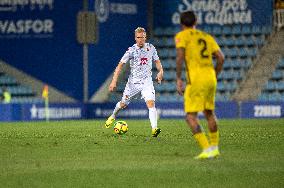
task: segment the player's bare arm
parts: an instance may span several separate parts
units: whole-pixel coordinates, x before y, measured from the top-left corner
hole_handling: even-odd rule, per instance
[[[163,68],[161,63],[160,60],[156,60],[155,62],[157,70],[159,71],[156,77],[158,83],[160,84],[163,79]]]
[[[183,86],[183,82],[181,77],[182,73],[182,65],[184,61],[185,55],[185,49],[183,48],[177,48],[176,51],[177,52],[176,59],[176,69],[177,85],[177,90],[179,94],[179,95],[183,95],[183,90],[184,90]]]
[[[109,86],[109,90],[110,92],[114,91],[117,85],[117,81],[120,74],[122,68],[124,64],[125,63],[120,62],[117,66],[114,72],[114,74],[110,85]]]
[[[224,56],[221,50],[219,50],[215,52],[214,51],[213,55],[216,59],[217,61],[216,68],[215,66],[216,77],[218,76],[222,69],[224,62]]]

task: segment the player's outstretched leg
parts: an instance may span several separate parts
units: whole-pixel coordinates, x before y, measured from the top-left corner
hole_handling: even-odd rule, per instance
[[[161,129],[157,127],[157,111],[154,105],[154,101],[147,101],[147,105],[149,110],[149,117],[152,129],[152,137],[156,137],[161,133]]]
[[[120,101],[116,104],[114,111],[113,109],[113,111],[112,115],[108,117],[108,118],[105,123],[105,127],[108,128],[109,128],[111,124],[115,121],[115,118],[118,112],[122,109],[126,107],[126,104],[125,104]]]
[[[106,120],[105,125],[106,126],[104,127],[109,128],[111,124],[115,121],[115,117],[114,119],[112,115]]]

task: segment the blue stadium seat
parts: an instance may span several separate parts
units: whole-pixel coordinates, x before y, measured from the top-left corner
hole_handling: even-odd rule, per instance
[[[221,27],[217,26],[214,26],[212,30],[212,34],[216,36],[220,36],[222,34],[222,30]]]
[[[154,35],[157,36],[161,36],[165,33],[164,29],[163,29],[159,27],[157,27],[154,31]]]
[[[235,45],[235,40],[233,38],[229,37],[224,39],[223,38],[223,42],[227,47],[231,47]]]
[[[239,50],[239,56],[242,58],[246,58],[250,55],[248,55],[248,50],[246,48],[242,48],[240,49]]]
[[[175,43],[173,38],[172,37],[168,37],[168,39],[167,37],[165,42],[166,46],[171,47],[175,46]]]
[[[223,82],[218,82],[217,86],[217,90],[223,92],[226,90],[225,85]]]
[[[171,61],[168,59],[166,59],[161,62],[164,69],[170,69],[171,67]]]
[[[251,59],[247,59],[241,63],[243,68],[246,69],[248,69],[252,64],[252,63]]]
[[[210,26],[206,26],[202,29],[207,33],[211,33],[212,30]]]
[[[252,34],[257,35],[262,34],[262,31],[260,26],[253,25],[251,30]]]
[[[263,93],[263,92],[258,96],[258,100],[263,101],[268,101],[269,100],[269,96],[268,93]]]
[[[222,32],[223,35],[231,35],[232,31],[231,27],[229,26],[224,26]]]
[[[266,35],[270,34],[272,30],[271,26],[262,26],[261,31],[262,33]]]
[[[241,30],[241,26],[240,25],[237,25],[233,26],[232,30],[232,34],[237,35],[241,35],[242,34]]]
[[[239,69],[241,70],[237,70],[232,73],[233,79],[236,80],[240,80],[244,77],[244,73],[243,70]]]
[[[237,86],[236,82],[232,81],[234,82],[228,82],[226,85],[226,90],[230,92],[232,92],[236,90]]]
[[[229,55],[232,59],[233,58],[237,57],[238,55],[238,48],[235,47],[231,49],[230,48]]]
[[[276,82],[276,87],[278,91],[284,91],[284,80],[282,81]]]
[[[229,70],[232,66],[232,61],[230,60],[225,60],[224,64],[223,65],[223,69],[225,70]]]
[[[237,37],[234,41],[234,45],[239,47],[244,46],[246,42],[242,36]]]
[[[160,49],[158,53],[161,58],[165,58],[168,57],[168,49],[164,48]]]
[[[236,61],[232,61],[231,67],[234,69],[240,69],[241,67],[241,65],[239,61],[235,60]]]
[[[250,36],[246,37],[246,39],[244,41],[244,43],[248,46],[254,46],[256,43],[253,37],[251,36]]]
[[[173,80],[176,78],[176,73],[173,71],[164,71],[164,78],[166,81]]]
[[[251,27],[248,25],[243,25],[241,29],[242,34],[246,35],[251,34]]]
[[[176,49],[174,48],[170,49],[169,50],[169,57],[171,57],[175,58],[176,56]]]
[[[281,70],[276,70],[272,73],[272,77],[270,77],[274,80],[278,80],[283,78],[283,75]]]
[[[166,88],[167,89],[165,85],[167,84],[165,83],[161,84],[157,84],[155,87],[155,90],[160,93],[165,92]]]
[[[283,59],[277,64],[277,68],[280,69],[284,69],[284,59]]]
[[[2,75],[1,77],[0,75],[0,85],[6,85],[7,86],[12,85],[16,85],[17,83],[16,79],[10,76],[6,75]]]
[[[281,100],[282,97],[280,93],[276,92],[272,92],[274,93],[270,93],[269,96],[269,101],[277,101]]]
[[[268,81],[265,87],[265,90],[268,91],[274,91],[276,89],[276,85],[274,81]]]
[[[261,35],[255,36],[254,39],[255,45],[259,46],[263,46],[265,43],[265,35],[263,34]]]
[[[253,57],[255,57],[256,56],[258,51],[257,48],[248,48],[247,51],[248,56]]]
[[[158,96],[157,95],[157,100],[161,102],[169,102],[170,94],[162,94]]]

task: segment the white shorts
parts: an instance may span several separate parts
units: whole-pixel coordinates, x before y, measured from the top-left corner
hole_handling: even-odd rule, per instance
[[[126,104],[129,104],[132,98],[133,99],[137,94],[141,93],[142,98],[146,101],[153,100],[155,101],[155,92],[152,79],[146,79],[142,81],[144,82],[135,82],[128,80],[128,81],[124,90],[122,99],[121,101]]]

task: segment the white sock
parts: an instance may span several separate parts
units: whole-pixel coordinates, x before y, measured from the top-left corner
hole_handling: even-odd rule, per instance
[[[119,101],[116,105],[114,110],[113,111],[112,115],[111,115],[115,120],[117,113],[121,110],[120,103]]]
[[[157,111],[155,107],[151,107],[153,108],[149,108],[149,117],[152,129],[157,128]]]

